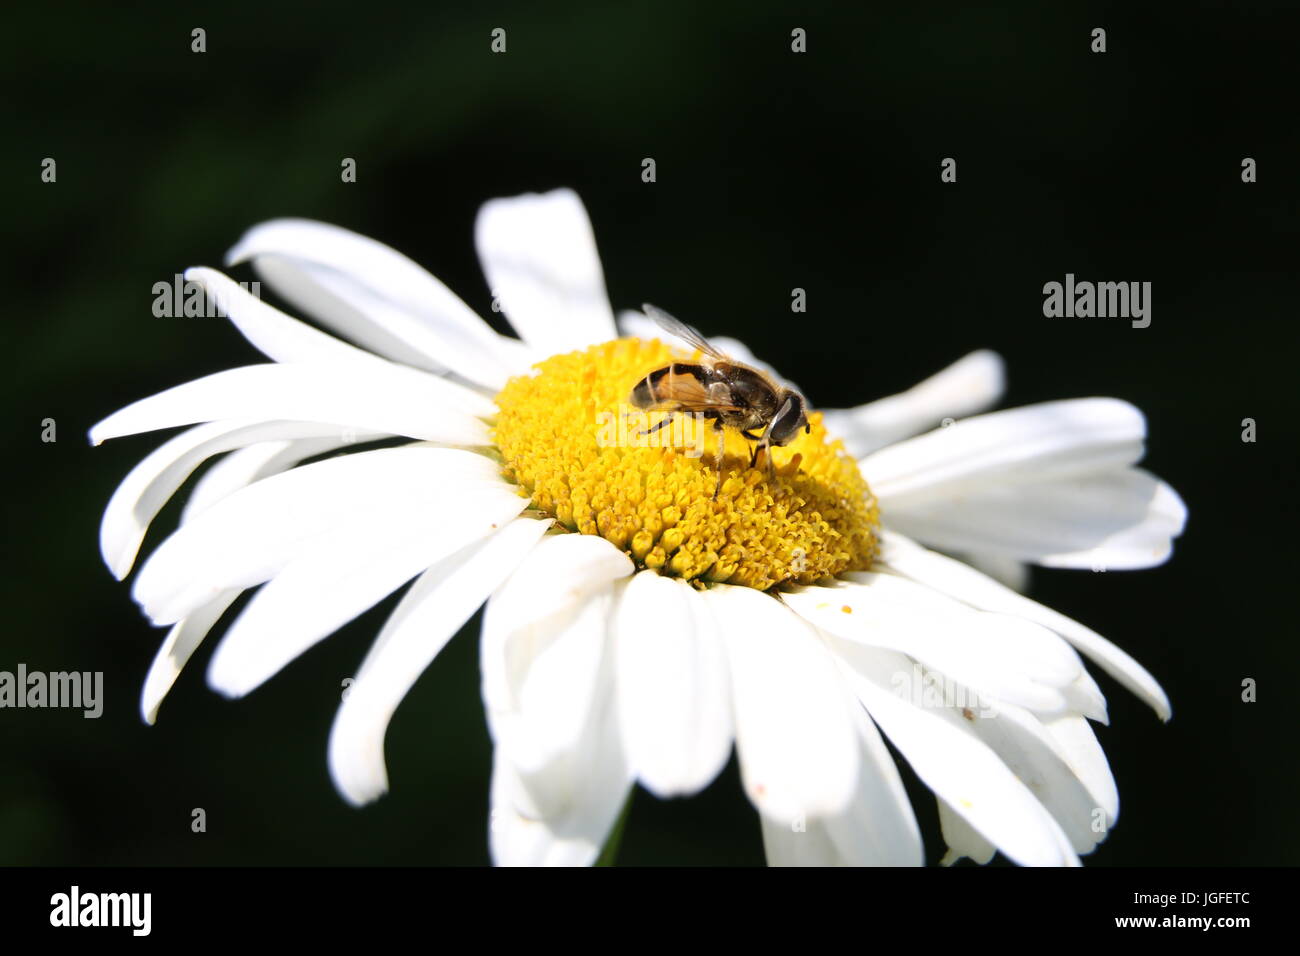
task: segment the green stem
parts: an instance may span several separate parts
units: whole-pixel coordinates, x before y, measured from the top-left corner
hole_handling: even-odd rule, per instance
[[[615,861],[632,802],[632,793],[630,792],[618,817],[595,864],[598,867],[607,867],[615,865]]]

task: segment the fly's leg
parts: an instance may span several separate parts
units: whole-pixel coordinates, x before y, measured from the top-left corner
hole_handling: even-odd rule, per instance
[[[769,423],[760,436],[746,436],[754,438],[758,442],[754,449],[751,461],[751,468],[756,465],[760,454],[765,454],[769,479],[775,482],[775,468],[771,453],[770,433],[771,427]]]
[[[714,433],[716,438],[717,456],[717,477],[713,499],[716,500],[720,492],[722,482],[723,466],[723,460],[725,448],[725,438],[723,424],[719,418],[714,418]]]
[[[674,417],[671,413],[662,420],[649,428],[638,431],[638,437],[644,437],[654,433],[667,426],[672,422]]]

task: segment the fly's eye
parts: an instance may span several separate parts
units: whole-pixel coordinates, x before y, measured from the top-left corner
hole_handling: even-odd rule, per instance
[[[783,446],[789,443],[796,435],[801,425],[805,425],[806,421],[802,412],[802,405],[788,398],[773,418],[769,433],[770,440],[779,446]]]
[[[811,424],[806,422],[805,425],[804,430],[806,434],[810,434],[811,430]]]

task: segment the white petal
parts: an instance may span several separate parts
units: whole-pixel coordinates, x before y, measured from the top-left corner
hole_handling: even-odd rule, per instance
[[[1030,565],[1015,559],[998,554],[976,552],[972,553],[959,553],[952,555],[958,560],[971,566],[1015,591],[1025,593],[1028,589],[1030,581]]]
[[[966,728],[989,747],[1030,790],[1058,822],[1070,840],[1074,851],[1081,854],[1091,852],[1106,836],[1113,819],[1107,819],[1103,810],[1060,752],[1056,739],[1032,713],[1012,705],[1000,704],[994,714],[975,714],[965,721]]]
[[[1095,806],[1102,809],[1111,826],[1117,820],[1119,809],[1119,797],[1117,787],[1107,759],[1087,719],[1077,714],[1067,714],[1043,718],[1042,723],[1054,739],[1057,752],[1087,789]]]
[[[207,471],[192,492],[182,513],[181,522],[185,523],[216,501],[258,479],[291,467],[303,459],[332,449],[346,443],[335,437],[261,442],[228,454]],[[221,593],[209,603],[196,609],[173,626],[150,667],[143,690],[141,703],[142,715],[147,723],[154,723],[161,703],[189,659],[215,623],[242,591],[236,588]]]
[[[409,365],[434,370],[451,369],[487,387],[499,389],[509,375],[526,367],[515,344],[494,332],[477,314],[427,271],[388,246],[340,228],[310,220],[282,219],[254,226],[226,256],[230,265],[251,259],[261,276],[300,309],[371,351]]]
[[[761,833],[767,864],[773,867],[824,867],[849,865],[840,854],[827,828],[821,820],[785,822],[772,820],[760,814]]]
[[[587,758],[604,729],[597,726],[597,714],[606,714],[617,723],[613,693],[613,675],[609,638],[609,619],[614,601],[611,587],[587,597],[570,623],[558,633],[530,660],[518,697],[518,708],[510,713],[493,715],[497,744],[521,776],[539,816],[556,819],[570,812],[580,797],[588,771]]]
[[[974,607],[1033,620],[1053,630],[1094,661],[1123,686],[1148,703],[1164,721],[1172,715],[1169,700],[1155,679],[1128,654],[1095,632],[1055,611],[1020,595],[957,561],[927,550],[897,534],[886,532],[882,538],[882,558],[891,569]]]
[[[801,616],[823,630],[854,643],[899,651],[990,698],[1015,703],[1043,712],[1060,712],[1069,705],[1064,691],[1082,674],[1082,665],[1069,645],[1048,629],[1021,618],[977,612],[941,594],[894,575],[870,573],[854,574],[851,580],[838,581],[826,587],[810,587],[784,593],[781,598]]]
[[[881,502],[882,514],[919,505],[928,500],[950,500],[965,490],[985,488],[996,481],[1017,480],[1030,473],[1035,479],[1128,466],[1141,459],[1146,420],[1134,406],[1116,399],[1090,398],[1041,404],[976,416],[876,451],[859,461],[863,473]]]
[[[406,504],[372,520],[335,531],[295,558],[254,596],[217,648],[209,669],[209,682],[215,689],[234,697],[250,692],[310,647],[377,603],[427,568],[508,523],[528,503],[503,482],[480,478],[449,486],[446,471],[441,472],[441,487],[416,489],[403,500],[395,495],[392,504]]]
[[[175,492],[201,463],[210,456],[257,442],[279,439],[318,437],[337,435],[338,426],[309,422],[255,422],[226,420],[197,426],[171,439],[140,462],[119,485],[106,508],[100,528],[101,553],[113,574],[120,580],[129,572],[149,525]]]
[[[872,717],[908,761],[922,781],[970,823],[974,829],[1013,860],[1023,865],[1078,865],[1078,859],[1060,826],[1029,790],[988,747],[952,721],[954,713],[947,708],[918,708],[890,691],[891,674],[905,671],[910,665],[905,656],[841,641],[835,643],[847,678]]]
[[[770,364],[758,358],[744,343],[737,339],[729,336],[710,336],[709,341],[726,354],[748,364],[761,369],[779,378],[782,377],[777,369]]]
[[[631,774],[621,749],[615,721],[611,719],[601,725],[598,739],[584,756],[584,773],[572,801],[564,811],[542,818],[526,808],[532,803],[517,773],[504,755],[506,747],[499,741],[494,749],[492,778],[489,843],[493,862],[501,866],[589,866],[596,862],[631,788]]]
[[[1146,568],[1164,563],[1172,553],[1172,539],[1181,535],[1186,523],[1187,510],[1179,495],[1166,483],[1139,469],[1130,469],[1122,473],[1099,476],[1089,482],[1063,482],[1051,490],[1051,497],[1035,495],[1031,507],[1038,508],[1056,526],[1063,524],[1061,516],[1069,506],[1088,516],[1075,521],[1090,521],[1090,533],[1082,539],[1078,549],[1068,552],[1059,542],[1066,537],[1058,533],[1056,547],[1050,554],[1045,547],[1037,562],[1049,567],[1094,568],[1117,570]]]
[[[492,792],[491,845],[494,862],[504,865],[589,865],[597,859],[630,789],[633,775],[619,732],[609,622],[618,584],[593,582],[612,567],[588,564],[574,545],[556,547],[556,543],[581,536],[564,535],[546,539],[547,558],[570,562],[571,567],[588,571],[586,578],[569,578],[577,592],[571,613],[550,616],[535,629],[507,634],[485,620],[483,633],[485,702],[495,747]],[[488,688],[513,684],[511,670],[519,683],[500,707]],[[503,595],[520,592],[507,586],[494,595],[488,612],[504,607]],[[540,545],[525,562],[535,566],[539,560]],[[522,568],[518,573],[533,578],[535,570]]]
[[[483,623],[483,686],[485,701],[491,710],[510,710],[518,707],[518,694],[532,658],[545,649],[546,643],[571,622],[591,594],[601,591],[614,581],[630,576],[634,569],[630,558],[604,538],[594,535],[560,534],[545,538],[522,565],[489,600]]]
[[[384,360],[313,328],[269,305],[220,272],[206,267],[194,267],[185,271],[185,278],[200,285],[205,293],[244,335],[252,344],[275,362],[325,365],[346,368],[359,364],[373,364]]]
[[[854,697],[852,706],[862,748],[856,793],[846,808],[837,815],[783,824],[760,817],[768,864],[774,866],[838,865],[843,866],[918,866],[923,864],[923,849],[919,829],[895,763],[873,722]]]
[[[852,708],[862,747],[857,794],[846,811],[824,822],[842,858],[849,864],[856,866],[923,866],[924,856],[920,831],[894,759],[875,724],[859,704]]]
[[[726,765],[734,736],[726,653],[703,598],[684,581],[668,578],[648,570],[633,577],[621,596],[614,623],[620,725],[625,747],[638,778],[649,791],[662,798],[692,794],[706,787]]]
[[[654,339],[660,339],[664,333],[659,325],[639,310],[620,310],[617,316],[616,324],[619,335],[623,337],[635,337],[648,341]]]
[[[824,424],[832,434],[844,439],[847,450],[856,458],[938,426],[944,418],[956,419],[983,411],[996,403],[1004,392],[1005,376],[1003,359],[995,352],[983,350],[970,353],[950,366],[906,391],[851,409],[823,409]]]
[[[977,832],[941,798],[936,798],[939,812],[941,831],[948,846],[948,851],[939,863],[945,866],[950,866],[965,856],[978,864],[983,865],[991,861],[996,852],[996,848]]]
[[[382,436],[371,433],[341,435],[335,434],[324,438],[262,442],[231,452],[209,467],[194,485],[182,512],[182,523],[190,520],[219,500],[255,481],[288,470],[306,459],[349,445],[354,441],[368,441]]]
[[[552,522],[523,517],[509,523],[482,542],[478,542],[430,567],[412,586],[387,621],[370,650],[336,716],[329,741],[329,765],[337,788],[350,802],[359,805],[378,798],[389,789],[383,747],[389,720],[411,687],[454,634],[535,545]]]
[[[982,487],[964,486],[947,499],[928,499],[921,503],[881,501],[891,528],[945,550],[990,552],[1011,560],[1031,561],[1046,566],[1115,570],[1140,569],[1165,562],[1172,552],[1172,539],[1181,533],[1187,516],[1183,503],[1167,484],[1138,469],[1129,468],[1082,475],[1062,476],[1040,481],[993,481]]]
[[[172,627],[149,668],[142,692],[141,711],[144,721],[151,725],[155,722],[162,701],[173,686],[181,671],[211,628],[241,592],[237,589],[230,589],[219,594],[211,601],[195,610]]]
[[[718,585],[704,593],[721,628],[731,668],[737,742],[745,791],[758,810],[769,819],[787,826],[800,819],[837,814],[848,806],[858,781],[859,747],[850,706],[828,650],[809,626],[772,597],[749,588]]]
[[[382,369],[351,368],[345,372],[321,367],[289,365],[254,365],[222,371],[145,398],[114,413],[91,429],[90,438],[96,445],[107,439],[165,428],[231,418],[262,421],[291,420],[333,424],[345,429],[407,436],[418,439],[471,446],[489,444],[488,428],[474,416],[494,414],[491,401],[447,380],[431,376],[389,375]]]
[[[531,194],[489,201],[481,208],[476,224],[475,235],[479,256],[492,292],[522,339],[544,355],[565,352],[618,337],[590,222],[579,198],[572,190],[562,189],[543,194]]]
[[[563,534],[544,539],[488,601],[481,638],[483,691],[490,731],[499,751],[521,783],[513,798],[515,807],[528,818],[559,821],[588,799],[592,774],[604,775],[605,769],[592,770],[597,753],[616,753],[619,779],[630,776],[618,732],[609,621],[615,598],[614,583],[631,575],[631,561],[603,537]]]
[[[453,449],[406,447],[357,453],[310,464],[261,480],[224,498],[182,526],[161,544],[139,571],[132,595],[156,624],[171,624],[228,588],[248,588],[269,580],[293,559],[320,547],[323,543],[381,522],[400,523],[422,513],[455,516],[457,498],[466,488],[500,482],[495,465],[485,457]]]
[[[1065,690],[1067,701],[1067,711],[1074,712],[1103,724],[1109,724],[1106,699],[1092,676],[1084,669],[1074,683]],[[1038,713],[1036,717],[1045,722],[1056,715]]]

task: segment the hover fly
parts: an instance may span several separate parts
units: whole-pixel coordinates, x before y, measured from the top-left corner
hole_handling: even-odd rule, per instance
[[[728,426],[738,429],[745,438],[756,443],[750,464],[756,465],[760,452],[766,453],[769,475],[775,474],[769,446],[785,446],[795,438],[801,428],[808,433],[807,401],[796,389],[780,383],[763,371],[733,359],[709,343],[698,331],[652,305],[645,304],[642,310],[664,330],[702,353],[699,362],[674,362],[650,372],[633,387],[629,404],[646,411],[696,413],[713,422],[718,448],[716,498],[722,482],[723,429]],[[641,434],[648,435],[666,426],[673,419],[671,414]]]

